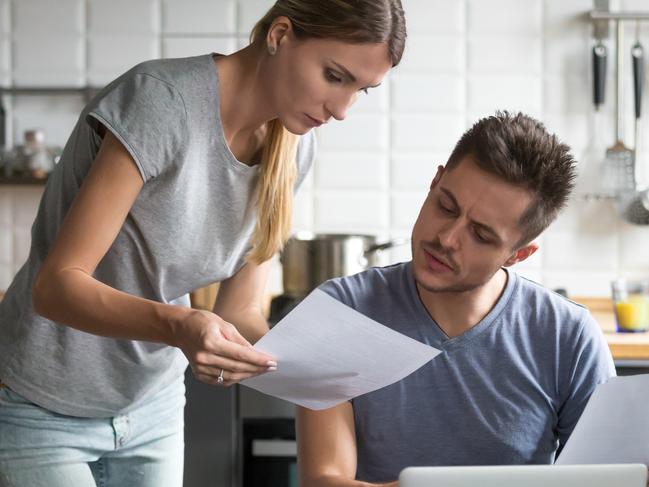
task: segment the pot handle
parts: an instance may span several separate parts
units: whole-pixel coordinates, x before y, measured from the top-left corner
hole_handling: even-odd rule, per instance
[[[402,245],[406,244],[410,242],[410,238],[398,238],[400,239],[395,239],[384,243],[371,245],[371,246],[367,248],[363,254],[365,257],[376,252],[382,251],[393,247]]]

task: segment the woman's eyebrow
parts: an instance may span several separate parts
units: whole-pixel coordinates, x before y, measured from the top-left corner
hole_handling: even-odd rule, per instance
[[[329,60],[333,64],[339,69],[353,82],[357,82],[357,80],[355,76],[344,66],[337,62],[333,60]],[[379,87],[382,83],[379,83],[375,85],[370,85],[366,87],[368,88],[375,88]]]
[[[333,64],[337,66],[352,82],[356,82],[357,80],[355,76],[344,66],[337,62],[333,60],[330,60]]]

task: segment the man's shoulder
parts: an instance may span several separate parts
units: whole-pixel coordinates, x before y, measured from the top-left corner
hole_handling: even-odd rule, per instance
[[[384,297],[392,292],[403,292],[403,287],[408,285],[409,275],[408,262],[404,262],[383,267],[373,267],[353,275],[331,279],[320,285],[319,289],[345,304],[353,307],[360,302],[370,301],[375,302],[380,297]]]
[[[512,306],[517,313],[523,312],[529,320],[546,333],[550,327],[561,334],[581,334],[585,327],[590,332],[596,331],[596,324],[586,307],[571,300],[567,297],[552,290],[528,278],[517,275],[518,285],[514,293]]]
[[[584,306],[553,290],[527,277],[517,274],[516,276],[519,283],[519,291],[527,297],[531,297],[542,302],[550,303],[553,305],[566,310],[571,310],[577,313],[582,313],[587,310]]]

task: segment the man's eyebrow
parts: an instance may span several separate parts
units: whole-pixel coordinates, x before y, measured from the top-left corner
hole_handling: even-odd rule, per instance
[[[488,225],[475,220],[471,219],[471,222],[482,230],[487,232],[491,234],[496,240],[502,241],[502,240],[496,231]],[[458,203],[452,192],[444,188],[439,188],[452,202],[455,207],[459,207]]]
[[[333,64],[345,74],[351,81],[352,82],[357,82],[357,80],[355,76],[344,66],[337,62],[332,60],[330,60]],[[375,85],[368,86],[368,88],[375,88],[381,85],[381,83],[379,83]]]

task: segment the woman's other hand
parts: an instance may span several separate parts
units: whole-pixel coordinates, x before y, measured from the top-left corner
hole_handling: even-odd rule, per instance
[[[198,380],[210,384],[229,386],[251,377],[276,369],[277,364],[273,358],[254,349],[250,343],[238,332],[235,326],[225,321],[215,314],[204,310],[192,310],[182,321],[179,330],[177,344],[189,361],[194,375]]]

